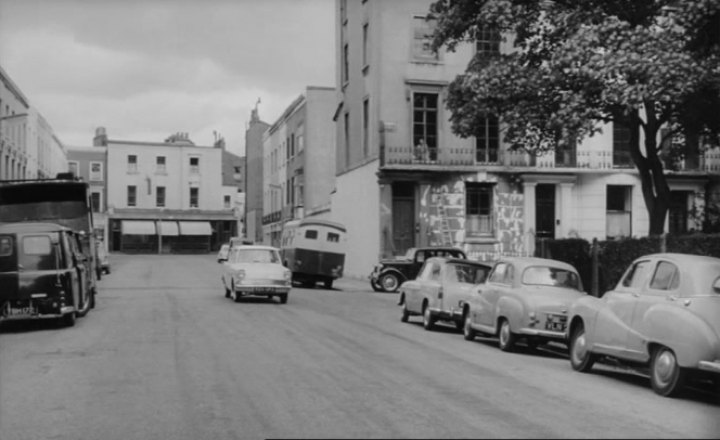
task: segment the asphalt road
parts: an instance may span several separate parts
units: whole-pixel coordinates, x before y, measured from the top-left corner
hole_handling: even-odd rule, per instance
[[[450,327],[431,332],[423,330],[417,317],[402,324],[395,294],[374,293],[363,280],[339,280],[334,290],[293,288],[287,304],[249,299],[237,305],[224,297],[214,256],[141,256],[111,255],[113,273],[102,278],[96,309],[71,328],[56,328],[51,322],[5,323],[0,329],[0,439],[106,439],[361,438],[599,438],[720,438],[720,396],[693,389],[680,399],[666,399],[653,394],[647,378],[600,366],[590,375],[573,372],[563,351],[502,353],[491,339],[467,342]]]

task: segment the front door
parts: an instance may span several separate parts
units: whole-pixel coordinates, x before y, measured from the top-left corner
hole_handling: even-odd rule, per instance
[[[408,249],[415,246],[415,204],[414,200],[415,194],[415,185],[412,183],[394,183],[392,187],[393,192],[392,221],[392,233],[393,253],[396,255],[404,255]]]
[[[536,238],[546,238],[555,239],[555,185],[551,184],[537,184],[536,189]]]

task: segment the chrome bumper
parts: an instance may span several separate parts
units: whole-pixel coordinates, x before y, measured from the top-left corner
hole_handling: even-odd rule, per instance
[[[698,368],[701,370],[713,372],[718,373],[720,373],[720,360],[715,360],[717,361],[700,361],[698,364]]]

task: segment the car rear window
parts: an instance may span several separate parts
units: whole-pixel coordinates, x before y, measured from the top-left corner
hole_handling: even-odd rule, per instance
[[[50,237],[47,235],[29,235],[22,238],[21,244],[20,263],[24,270],[51,270],[55,269],[57,265]]]
[[[530,266],[523,272],[522,281],[523,284],[530,285],[555,286],[580,290],[580,286],[579,277],[573,272],[564,269],[546,266]]]
[[[484,282],[490,269],[483,266],[468,264],[453,263],[448,265],[447,272],[447,281],[456,282],[467,284],[478,284]]]

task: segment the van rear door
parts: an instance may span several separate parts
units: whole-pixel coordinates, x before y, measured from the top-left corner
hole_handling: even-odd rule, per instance
[[[16,237],[13,235],[0,235],[0,303],[9,299],[16,299],[18,294],[18,262],[16,248]]]

